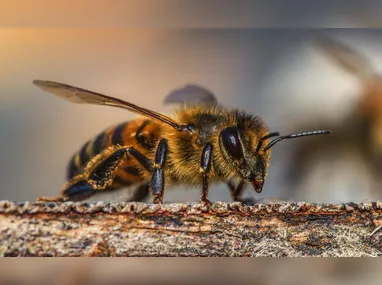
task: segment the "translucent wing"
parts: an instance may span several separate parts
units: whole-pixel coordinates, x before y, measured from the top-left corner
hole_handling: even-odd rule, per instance
[[[125,101],[115,98],[104,95],[80,88],[64,84],[51,81],[35,80],[34,79],[33,83],[44,91],[45,91],[65,99],[73,103],[103,105],[117,107],[127,109],[134,112],[159,120],[169,125],[178,130],[183,130],[184,126],[178,124],[174,121],[168,117],[153,111],[146,109]]]
[[[346,45],[335,40],[331,38],[325,37],[321,37],[317,42],[317,46],[327,55],[333,60],[341,67],[348,72],[355,75],[363,80],[367,80],[371,78],[375,73],[374,69],[370,63],[363,55]]]
[[[212,92],[200,86],[192,84],[188,84],[181,88],[172,91],[166,96],[164,100],[164,104],[182,103],[186,104],[193,103],[209,105],[217,105],[217,100]]]

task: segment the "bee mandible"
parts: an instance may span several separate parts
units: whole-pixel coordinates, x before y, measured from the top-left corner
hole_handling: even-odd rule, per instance
[[[233,200],[240,201],[245,184],[251,184],[257,194],[261,192],[267,175],[272,147],[281,140],[314,135],[329,134],[330,131],[322,130],[279,136],[279,133],[270,133],[261,118],[236,109],[228,109],[219,105],[214,95],[206,89],[192,85],[174,91],[165,99],[165,103],[181,103],[174,116],[169,117],[122,100],[68,85],[50,81],[35,80],[34,84],[43,90],[75,103],[84,103],[117,107],[127,109],[144,116],[110,128],[100,134],[94,140],[88,141],[69,163],[68,176],[70,181],[66,184],[58,197],[39,199],[43,200],[78,201],[88,198],[99,191],[105,191],[132,185],[137,185],[133,200],[143,200],[151,191],[154,203],[162,203],[165,185],[183,184],[202,187],[200,201],[207,206],[211,204],[208,198],[208,190],[211,183],[222,181],[228,184]]]

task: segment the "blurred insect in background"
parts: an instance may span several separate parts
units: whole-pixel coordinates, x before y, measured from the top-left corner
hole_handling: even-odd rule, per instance
[[[162,203],[165,185],[185,184],[202,188],[200,201],[209,206],[208,191],[210,183],[222,181],[227,182],[234,201],[240,201],[245,184],[251,184],[256,192],[261,193],[265,181],[270,159],[271,148],[279,141],[292,138],[331,133],[327,131],[315,131],[281,136],[277,133],[270,133],[261,118],[236,110],[226,109],[219,105],[214,95],[206,89],[194,85],[190,85],[169,94],[164,103],[182,103],[172,118],[115,98],[68,85],[50,81],[35,80],[34,84],[46,91],[75,103],[85,103],[123,108],[140,114],[144,116],[107,129],[92,140],[88,141],[72,159],[69,164],[68,173],[69,182],[62,191],[62,196],[49,198],[43,197],[39,200],[69,200],[80,201],[93,195],[98,191],[106,191],[132,185],[138,185],[132,200],[142,201],[151,191],[154,203]]]
[[[332,62],[343,70],[357,79],[361,85],[361,94],[348,113],[339,121],[321,119],[317,122],[299,124],[299,127],[311,128],[317,126],[330,127],[333,133],[329,140],[318,138],[314,140],[307,139],[294,145],[295,150],[291,152],[290,167],[285,173],[287,182],[290,186],[290,197],[305,197],[302,199],[309,199],[309,197],[320,197],[318,193],[322,193],[323,198],[327,189],[331,193],[324,200],[328,202],[337,202],[354,201],[355,197],[361,197],[375,199],[381,198],[380,178],[382,174],[382,81],[380,76],[366,57],[350,47],[332,38],[323,35],[315,42],[318,49]]]

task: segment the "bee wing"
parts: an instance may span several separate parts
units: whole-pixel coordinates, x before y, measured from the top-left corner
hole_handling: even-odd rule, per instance
[[[44,91],[53,94],[73,103],[103,105],[117,107],[127,109],[136,113],[151,117],[155,119],[159,120],[169,125],[178,130],[183,127],[168,117],[158,113],[138,106],[120,99],[115,98],[80,88],[64,84],[51,81],[35,80],[34,79],[33,83]]]
[[[195,103],[199,103],[207,105],[217,105],[218,103],[213,93],[210,91],[200,86],[192,84],[188,84],[181,88],[172,91],[166,96],[164,100],[164,104],[182,103],[186,104]]]
[[[328,37],[321,37],[317,42],[317,46],[328,56],[333,60],[341,67],[346,71],[354,75],[363,80],[369,80],[375,73],[374,69],[370,62],[361,54],[348,46],[333,39]]]

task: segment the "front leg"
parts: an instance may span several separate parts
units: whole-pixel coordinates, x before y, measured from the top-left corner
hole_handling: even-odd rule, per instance
[[[152,193],[154,197],[153,201],[155,204],[159,204],[163,203],[164,180],[164,173],[163,168],[165,164],[168,148],[168,144],[166,139],[162,139],[159,143],[156,151],[154,169],[152,177],[151,185]]]
[[[209,207],[211,203],[208,199],[209,181],[208,172],[210,171],[212,158],[212,144],[208,143],[207,143],[204,148],[202,152],[200,170],[202,181],[202,193],[200,199],[201,203],[202,203]]]
[[[233,181],[229,181],[227,184],[230,190],[231,195],[232,199],[236,202],[236,201],[243,202],[242,195],[244,188],[244,181],[240,181],[238,185],[236,187]]]
[[[228,187],[229,187],[232,199],[236,202],[240,202],[245,205],[254,205],[256,202],[256,200],[249,198],[243,199],[242,196],[245,184],[245,182],[244,181],[240,181],[236,187],[233,181],[228,181],[230,182],[227,182]]]

